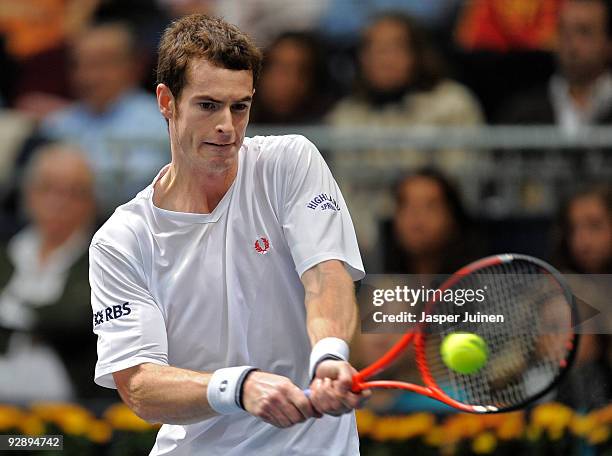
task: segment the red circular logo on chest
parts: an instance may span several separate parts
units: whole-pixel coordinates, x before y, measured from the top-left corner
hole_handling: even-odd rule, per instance
[[[255,241],[254,246],[255,250],[259,253],[262,254],[266,254],[270,248],[270,244],[267,238],[265,237],[260,237]]]

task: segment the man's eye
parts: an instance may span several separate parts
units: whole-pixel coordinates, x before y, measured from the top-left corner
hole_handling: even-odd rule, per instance
[[[244,111],[248,109],[248,105],[246,104],[237,104],[232,106],[235,111]]]
[[[211,102],[203,102],[199,103],[200,107],[204,110],[211,111],[215,109],[215,104]]]

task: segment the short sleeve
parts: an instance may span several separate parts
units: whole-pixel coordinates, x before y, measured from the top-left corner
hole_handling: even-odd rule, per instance
[[[281,221],[284,234],[289,246],[297,272],[300,276],[307,270],[319,263],[328,260],[335,259],[343,261],[353,280],[360,280],[365,274],[352,221],[343,197],[327,165],[314,145],[304,137],[294,136],[283,154],[287,167],[283,177],[285,181],[283,186],[284,200],[282,204]]]
[[[117,388],[111,373],[144,363],[168,364],[167,335],[163,313],[149,292],[142,274],[135,259],[111,246],[98,243],[90,246],[90,269],[89,276],[91,288],[91,301],[93,312],[93,331],[98,336],[97,347],[98,358],[95,370],[95,381],[98,385],[110,388]]]

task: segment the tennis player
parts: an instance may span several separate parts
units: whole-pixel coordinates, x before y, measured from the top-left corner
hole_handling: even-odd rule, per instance
[[[191,15],[173,22],[164,33],[159,48],[157,97],[159,108],[168,123],[172,162],[161,170],[152,183],[128,203],[119,208],[93,238],[90,250],[90,270],[94,331],[98,336],[98,357],[95,380],[101,386],[116,388],[128,406],[147,421],[163,423],[151,455],[353,455],[359,453],[354,411],[368,394],[350,392],[354,370],[348,362],[348,343],[357,321],[353,282],[365,276],[354,230],[344,199],[316,147],[301,135],[244,138],[262,55],[248,38],[233,25],[202,15]],[[302,390],[312,389],[308,398]]]

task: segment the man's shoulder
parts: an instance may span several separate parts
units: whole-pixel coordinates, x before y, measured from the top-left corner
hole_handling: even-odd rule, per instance
[[[303,135],[293,134],[278,136],[257,136],[245,139],[246,147],[246,158],[248,165],[244,168],[252,170],[247,172],[251,172],[267,181],[281,181],[290,179],[298,169],[308,169],[313,161],[317,162],[323,160],[315,145]]]
[[[140,257],[142,240],[149,233],[147,210],[147,200],[144,194],[145,190],[130,201],[118,207],[114,212],[93,236],[91,246],[102,245],[119,250],[131,256],[136,257]]]
[[[306,146],[312,146],[312,142],[304,136],[300,134],[290,134],[286,135],[279,135],[257,136],[245,138],[245,142],[248,148],[257,148],[262,152],[267,152],[271,154],[286,153],[287,151],[298,150]]]
[[[304,136],[299,134],[291,134],[289,135],[267,136],[257,136],[245,139],[247,150],[249,157],[262,164],[271,163],[294,163],[305,156],[310,157],[314,154],[318,153],[316,146],[308,139]]]

